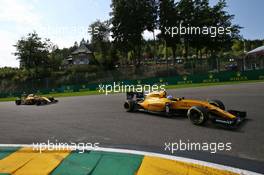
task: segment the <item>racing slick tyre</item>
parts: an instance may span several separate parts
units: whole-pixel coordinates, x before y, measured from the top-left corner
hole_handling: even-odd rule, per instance
[[[213,105],[220,108],[220,109],[225,110],[225,106],[222,101],[218,100],[209,100],[208,102],[212,105]]]
[[[18,98],[15,102],[16,105],[21,105],[21,102],[23,102],[19,99]]]
[[[127,100],[124,104],[124,108],[125,108],[127,112],[133,112],[135,109],[135,102],[132,100]]]
[[[209,118],[207,109],[199,106],[194,106],[190,108],[187,113],[188,118],[193,124],[198,125],[203,125],[208,119]]]

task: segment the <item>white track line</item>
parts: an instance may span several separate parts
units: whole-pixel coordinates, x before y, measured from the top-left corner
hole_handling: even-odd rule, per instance
[[[87,149],[87,147],[84,147],[85,150],[90,150],[108,152],[122,153],[131,154],[142,155],[146,156],[150,156],[168,159],[171,160],[180,161],[188,163],[191,163],[199,165],[205,166],[222,170],[225,170],[240,174],[241,175],[261,175],[261,174],[254,172],[237,168],[232,167],[203,161],[187,158],[176,156],[162,154],[149,152],[144,151],[140,151],[124,149],[107,148],[99,147],[95,149]],[[0,144],[0,147],[24,147],[33,148],[33,145],[27,144]],[[61,150],[65,149],[65,146],[59,146],[55,148],[59,149],[60,148]],[[76,147],[70,147],[72,146],[66,148],[70,148],[72,150],[76,150]],[[78,147],[79,149],[83,147]],[[34,146],[35,148],[37,147],[35,146]]]

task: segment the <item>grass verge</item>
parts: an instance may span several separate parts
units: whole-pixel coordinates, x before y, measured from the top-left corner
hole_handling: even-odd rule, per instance
[[[227,85],[232,85],[249,83],[253,83],[264,82],[264,80],[253,80],[249,81],[238,81],[228,82],[210,83],[204,83],[188,84],[176,85],[172,85],[166,86],[166,89],[178,89],[187,88],[204,87],[212,86]],[[103,93],[101,93],[98,91],[85,91],[81,92],[70,92],[60,93],[46,94],[42,94],[42,96],[46,96],[61,97],[81,96],[94,95],[103,95]],[[6,98],[0,98],[0,102],[15,101],[16,97],[8,97]]]

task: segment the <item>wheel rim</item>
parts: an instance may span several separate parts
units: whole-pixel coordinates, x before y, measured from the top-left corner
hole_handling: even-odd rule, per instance
[[[201,123],[203,120],[203,116],[199,111],[193,110],[192,110],[190,114],[190,118],[193,123]]]
[[[125,110],[126,109],[129,109],[130,107],[129,103],[126,102],[124,105]]]

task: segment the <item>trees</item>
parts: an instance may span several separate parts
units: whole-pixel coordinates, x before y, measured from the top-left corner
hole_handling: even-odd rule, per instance
[[[128,51],[133,51],[136,57],[134,63],[140,64],[141,57],[142,39],[142,34],[145,30],[154,31],[157,17],[156,8],[156,0],[112,0],[111,6],[113,10],[111,14],[112,18],[111,17],[112,29],[112,35],[114,42],[123,54],[127,56]]]
[[[59,49],[57,45],[55,45],[48,39],[41,39],[35,31],[33,33],[29,33],[26,37],[22,37],[14,46],[16,47],[16,51],[14,54],[20,62],[20,66],[21,68],[26,70],[31,73],[32,77],[37,78],[41,78],[46,77],[53,71],[57,71],[61,69],[63,59],[67,58],[71,52],[71,48],[69,48]]]
[[[216,35],[216,37],[210,38],[207,42],[206,47],[211,53],[211,59],[216,62],[215,67],[212,68],[219,70],[220,61],[217,55],[217,54],[221,53],[225,51],[231,50],[231,48],[235,39],[240,39],[241,37],[239,34],[241,27],[238,25],[233,24],[232,21],[234,17],[234,15],[230,15],[225,9],[227,6],[227,4],[225,0],[220,0],[216,5],[211,8],[210,19],[211,26],[222,27],[226,29],[229,28],[231,32],[228,35],[227,33],[220,35]]]
[[[97,32],[92,32],[91,39],[91,44],[94,52],[100,53],[100,58],[103,65],[106,63],[107,58],[109,55],[108,53],[111,46],[109,45],[111,45],[109,37],[110,37],[110,25],[109,21],[106,21],[102,22],[99,20],[97,20],[97,21],[91,24],[90,27],[97,30]]]
[[[44,68],[49,66],[48,56],[49,52],[48,47],[48,42],[47,40],[43,41],[41,39],[36,32],[28,33],[27,37],[24,37],[19,40],[15,46],[17,51],[14,54],[20,62],[21,68],[30,69],[34,70],[36,76],[39,72],[41,68]]]
[[[227,5],[225,0],[221,0],[214,6],[210,6],[209,0],[181,0],[177,1],[173,0],[112,0],[111,9],[112,7],[111,19],[107,21],[96,21],[90,25],[90,28],[96,29],[97,32],[93,32],[91,38],[91,46],[96,56],[105,68],[111,68],[117,60],[119,55],[124,58],[128,58],[128,54],[135,65],[140,64],[143,50],[147,54],[153,56],[157,55],[159,48],[156,44],[155,37],[153,42],[145,42],[142,35],[146,30],[153,32],[158,29],[161,31],[158,37],[160,39],[158,44],[168,47],[173,57],[173,62],[175,64],[176,54],[183,56],[187,59],[196,55],[196,59],[202,58],[204,54],[216,58],[217,53],[222,53],[229,50],[232,46],[234,39],[239,39],[239,26],[232,23],[234,16],[225,11]],[[62,52],[56,49],[50,52],[50,42],[46,40],[42,41],[35,32],[19,40],[16,46],[17,50],[16,54],[21,63],[21,66],[27,69],[32,69],[39,70],[42,68],[49,68],[56,69],[59,65],[62,59],[65,59],[68,55],[64,53],[69,53],[78,47],[78,43],[69,49]],[[181,25],[187,28],[198,28],[202,29],[205,27],[210,28],[217,27],[230,28],[231,34],[217,34],[213,37],[209,34],[194,33],[176,34],[173,36],[166,34],[166,27],[174,28],[178,26],[178,32]],[[165,55],[167,58],[167,49],[162,48],[161,50],[165,50]],[[110,40],[110,34],[112,34],[113,41]],[[123,63],[128,61],[124,59]]]
[[[198,27],[201,29],[204,27],[213,27],[211,24],[211,19],[210,15],[211,11],[211,7],[209,5],[209,0],[195,0],[193,4],[193,17],[191,26]],[[210,35],[199,34],[195,34],[195,35],[190,36],[190,46],[194,48],[196,57],[198,60],[199,56],[199,52],[201,53],[203,49],[207,47],[207,44],[211,37]]]
[[[160,38],[165,41],[165,47],[171,47],[173,55],[173,62],[175,65],[176,54],[177,44],[180,43],[180,37],[179,35],[177,36],[172,37],[172,36],[166,34],[166,28],[170,27],[179,26],[181,22],[181,20],[179,16],[178,9],[176,8],[177,4],[173,1],[175,0],[162,0],[164,1],[159,1],[159,21],[158,23],[160,31],[161,31]],[[166,53],[166,57],[167,59],[167,55]]]
[[[225,0],[221,0],[212,8],[211,15],[211,25],[214,26],[219,27],[230,28],[231,34],[228,34],[218,35],[210,40],[208,43],[207,47],[210,48],[211,51],[214,52],[224,49],[230,49],[233,43],[232,44],[232,40],[237,39],[241,38],[240,37],[239,33],[241,28],[239,25],[234,25],[232,22],[234,15],[230,15],[225,9],[227,6],[226,2]]]
[[[112,43],[110,41],[110,23],[109,21],[105,21],[101,22],[102,21],[98,20],[97,21],[91,24],[90,27],[97,30],[97,32],[92,32],[91,40],[91,44],[94,52],[96,52],[97,58],[106,70],[107,69],[112,69],[114,65],[117,60],[118,59],[116,55],[117,55],[116,50]]]
[[[62,49],[62,50],[57,47],[53,48],[53,49],[49,55],[49,69],[51,69],[53,71],[57,71],[61,69],[62,65],[63,59],[68,57],[70,52],[69,53],[69,49],[64,49],[66,48]]]
[[[234,16],[225,11],[227,5],[225,0],[221,0],[214,6],[209,6],[209,0],[180,0],[176,4],[174,0],[163,0],[159,2],[159,27],[161,31],[160,38],[164,40],[167,46],[171,48],[173,53],[173,57],[175,58],[175,52],[177,48],[177,44],[182,44],[184,48],[184,56],[186,61],[189,56],[193,56],[195,55],[197,59],[202,56],[204,52],[208,55],[208,51],[213,59],[217,58],[218,54],[231,49],[234,39],[240,39],[239,32],[241,27],[232,23]],[[171,33],[169,36],[166,29],[170,28]],[[184,34],[181,33],[181,27],[183,27]],[[207,29],[207,32],[203,32],[204,29]],[[231,32],[227,32],[228,29]],[[219,60],[214,60],[217,62]]]

